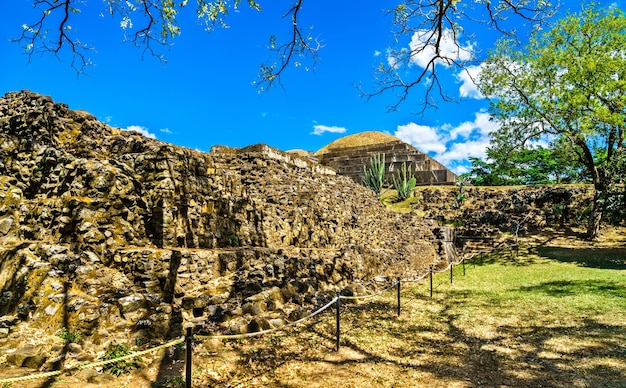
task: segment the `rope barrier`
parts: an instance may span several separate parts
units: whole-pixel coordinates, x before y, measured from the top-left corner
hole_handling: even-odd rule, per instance
[[[437,274],[443,273],[447,271],[452,267],[453,263],[450,263],[447,267],[439,271],[435,272],[432,273]]]
[[[0,380],[0,384],[7,384],[24,381],[52,377],[71,371],[98,367],[134,358],[169,347],[177,345],[184,342],[185,338],[184,336],[177,339],[161,345],[142,351],[132,353],[128,355],[83,365],[79,365],[62,370],[53,371],[34,375],[30,375]]]
[[[0,384],[7,384],[24,381],[50,377],[56,376],[61,374],[65,372],[64,371],[58,370],[59,371],[54,371],[40,374],[36,375],[30,375],[13,378],[4,379],[0,380]]]
[[[388,291],[397,286],[397,285],[401,282],[397,281],[387,288],[377,293],[368,295],[358,296],[346,296],[340,295],[339,298],[344,299],[350,300],[361,299],[367,299],[382,295],[383,294]]]
[[[517,244],[512,244],[508,245],[500,245],[492,248],[486,251],[482,250],[472,253],[469,257],[463,259],[467,260],[472,260],[479,255],[491,253],[501,250],[512,248],[517,248],[520,246]]]
[[[338,297],[335,297],[329,302],[325,305],[307,316],[285,325],[280,327],[265,330],[251,333],[228,335],[215,335],[211,336],[201,335],[194,335],[195,338],[203,340],[214,339],[238,339],[254,337],[281,331],[288,328],[293,326],[315,316],[324,311],[334,304],[337,301]]]
[[[411,279],[404,279],[403,278],[402,283],[406,283],[419,282],[423,280],[430,275],[427,273],[417,278]]]
[[[359,296],[346,296],[338,295],[319,309],[304,317],[280,327],[250,333],[227,335],[214,335],[210,336],[202,335],[193,335],[194,338],[202,340],[213,339],[239,339],[255,337],[273,333],[292,327],[321,313],[342,299],[352,300],[359,299],[367,299],[379,296],[395,287],[400,286],[402,282],[420,282],[430,275],[443,273],[453,268],[454,263],[450,263],[447,267],[434,273],[432,269],[427,273],[415,279],[407,279],[399,280],[388,287],[374,294]],[[75,370],[93,368],[131,359],[153,352],[183,343],[187,337],[184,336],[177,339],[155,347],[108,360],[104,360],[88,364],[80,365],[61,370],[0,380],[0,384],[7,384],[24,381],[52,377]],[[458,262],[463,264],[467,260],[472,260],[477,256],[487,252],[480,251],[474,253],[467,258],[463,258]],[[518,247],[518,244],[494,247],[488,251],[493,252],[502,249]]]

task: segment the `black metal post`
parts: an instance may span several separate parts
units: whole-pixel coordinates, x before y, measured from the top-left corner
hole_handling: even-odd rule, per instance
[[[400,295],[401,289],[401,280],[399,277],[397,280],[397,313],[398,317],[400,316],[401,312],[401,299]]]
[[[186,347],[186,373],[185,384],[186,388],[192,388],[192,342],[193,338],[192,327],[188,327],[186,331],[185,345]]]
[[[336,308],[336,351],[339,351],[340,347],[340,298],[340,294],[338,291],[337,295]]]
[[[462,259],[463,277],[464,276],[466,275],[465,261],[465,258]]]
[[[433,294],[433,270],[432,265],[429,269],[430,285],[430,298],[432,298]]]
[[[454,283],[453,282],[453,263],[450,263],[450,284]]]

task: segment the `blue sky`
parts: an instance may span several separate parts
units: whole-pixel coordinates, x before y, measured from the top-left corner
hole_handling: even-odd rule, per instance
[[[68,53],[61,53],[58,59],[51,55],[33,56],[30,62],[20,45],[8,40],[20,35],[22,24],[33,22],[38,14],[32,9],[32,0],[13,0],[4,4],[0,19],[0,94],[25,89],[52,96],[55,101],[67,103],[71,109],[86,110],[108,124],[125,129],[136,129],[169,143],[207,151],[214,145],[240,147],[257,143],[264,143],[282,150],[299,149],[315,151],[339,137],[364,131],[382,131],[395,135],[434,157],[458,173],[467,172],[469,156],[484,157],[489,135],[496,127],[485,112],[488,103],[474,92],[471,84],[451,71],[445,77],[449,90],[464,98],[458,103],[443,103],[421,115],[416,115],[419,89],[396,112],[388,113],[386,106],[395,101],[395,94],[391,93],[369,99],[361,98],[355,84],[370,87],[374,68],[385,56],[385,50],[392,41],[391,19],[383,10],[393,7],[394,1],[332,0],[308,0],[301,12],[301,24],[313,26],[312,36],[317,37],[324,45],[314,69],[290,68],[282,79],[283,87],[260,93],[252,83],[257,77],[259,65],[271,58],[266,48],[270,35],[288,33],[290,21],[279,19],[291,2],[262,2],[263,12],[251,11],[243,1],[239,13],[228,15],[229,28],[206,33],[196,22],[193,6],[179,16],[182,32],[163,53],[169,62],[163,63],[129,44],[122,44],[124,34],[119,21],[106,14],[102,0],[89,0],[79,5],[83,10],[72,26],[83,40],[96,48],[88,57],[96,64],[80,77],[70,66]],[[487,50],[493,42],[494,34],[478,30],[473,41],[465,41],[474,49]],[[404,44],[409,48],[410,40],[408,36]]]

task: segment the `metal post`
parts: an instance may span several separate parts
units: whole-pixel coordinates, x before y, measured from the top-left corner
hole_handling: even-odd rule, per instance
[[[430,285],[430,298],[432,298],[433,294],[433,270],[432,265],[429,269]]]
[[[338,291],[337,295],[336,308],[336,351],[339,351],[340,347],[340,298],[340,294]]]
[[[466,275],[465,261],[465,258],[462,259],[463,277],[464,276]]]
[[[192,388],[192,342],[193,338],[192,327],[188,327],[186,331],[185,345],[186,347],[186,373],[185,384],[186,388]]]
[[[400,316],[401,312],[401,299],[400,295],[401,287],[401,280],[399,277],[397,280],[397,313],[398,317]]]
[[[453,282],[453,263],[450,263],[450,284],[454,283]]]

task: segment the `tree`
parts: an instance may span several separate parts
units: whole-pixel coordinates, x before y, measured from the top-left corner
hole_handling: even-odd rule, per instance
[[[389,12],[393,18],[395,39],[387,52],[387,61],[380,64],[375,81],[375,90],[362,93],[369,97],[389,91],[398,93],[398,103],[389,108],[394,109],[407,98],[409,92],[419,85],[426,85],[423,107],[435,105],[431,96],[437,92],[446,100],[450,99],[439,81],[437,69],[438,65],[448,68],[465,69],[473,58],[473,48],[464,43],[464,25],[486,25],[503,34],[512,35],[517,31],[506,27],[517,21],[538,26],[555,11],[549,0],[398,0],[397,6]],[[128,34],[126,41],[165,61],[158,46],[165,46],[182,31],[176,17],[194,7],[200,23],[209,31],[217,27],[227,26],[227,20],[241,5],[241,0],[125,0],[104,0],[106,12],[119,20],[121,28]],[[71,27],[74,19],[79,17],[87,0],[32,0],[34,7],[42,11],[39,19],[24,24],[21,36],[16,40],[22,43],[30,57],[37,53],[52,53],[58,56],[65,50],[69,50],[74,68],[80,72],[92,64],[86,53],[93,48],[83,43]],[[276,55],[273,63],[260,65],[259,78],[256,83],[262,90],[281,83],[281,76],[290,64],[298,66],[304,61],[315,61],[322,44],[301,25],[300,13],[305,12],[305,0],[291,0],[282,17],[287,21],[283,40],[271,35],[268,47]],[[246,0],[247,6],[261,12],[262,0]],[[415,66],[418,57],[424,60]],[[411,41],[407,49],[407,38]]]
[[[597,238],[607,190],[612,183],[611,172],[624,153],[624,133],[626,114],[626,17],[618,9],[602,9],[592,5],[578,14],[570,14],[558,21],[554,28],[544,33],[535,33],[525,47],[520,48],[508,39],[500,41],[484,65],[478,81],[481,92],[491,98],[490,109],[493,118],[501,123],[501,128],[492,134],[491,145],[493,152],[505,154],[539,140],[554,140],[569,147],[571,159],[578,161],[588,173],[595,189],[594,202],[589,216],[587,234],[588,238]]]
[[[470,158],[472,165],[471,171],[464,176],[475,185],[492,186],[515,185],[573,183],[589,181],[579,163],[572,159],[568,151],[557,144],[552,144],[548,147],[539,146],[528,148],[508,150],[506,154],[497,152],[497,149],[488,149],[487,155],[490,162],[484,161],[478,158]]]

